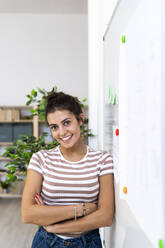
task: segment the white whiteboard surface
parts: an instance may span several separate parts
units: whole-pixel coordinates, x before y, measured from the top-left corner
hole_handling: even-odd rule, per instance
[[[104,69],[105,91],[105,106],[108,102],[108,97],[107,95],[109,84],[117,89],[119,96],[119,104],[118,108],[119,114],[119,119],[114,116],[114,121],[111,120],[111,123],[119,125],[119,163],[115,164],[119,177],[119,181],[116,180],[115,186],[116,200],[116,221],[113,226],[111,248],[134,248],[138,247],[145,248],[149,248],[158,247],[159,239],[163,238],[163,228],[162,175],[162,148],[161,137],[162,133],[161,120],[162,102],[161,95],[162,85],[161,70],[162,22],[161,15],[162,11],[161,6],[162,1],[146,0],[136,1],[126,0],[122,1],[107,34],[104,44]],[[121,43],[121,36],[124,33],[126,37],[126,43]],[[113,151],[113,147],[108,147],[111,143],[105,143],[105,148]],[[123,187],[127,186],[127,194],[123,194]],[[113,111],[114,106],[109,106],[109,111]],[[105,107],[105,116],[107,114]]]

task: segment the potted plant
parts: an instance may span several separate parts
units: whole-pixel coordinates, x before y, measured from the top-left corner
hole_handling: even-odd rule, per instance
[[[10,184],[20,178],[24,179],[25,175],[26,177],[27,167],[33,154],[34,153],[42,149],[50,149],[58,145],[58,144],[54,139],[51,143],[47,144],[45,141],[45,138],[48,134],[44,133],[37,139],[35,136],[31,135],[30,136],[26,135],[21,135],[21,139],[17,140],[17,142],[14,142],[12,146],[6,148],[5,152],[3,154],[4,157],[6,157],[10,158],[10,161],[6,163],[5,167],[7,167],[7,179]]]
[[[8,179],[6,175],[2,175],[4,176],[1,176],[0,181],[0,186],[2,189],[2,193],[4,194],[8,193],[8,190],[11,185],[11,183],[9,179]]]
[[[50,92],[43,89],[38,88],[37,90],[33,89],[32,90],[30,94],[26,95],[28,99],[28,100],[26,103],[27,106],[34,104],[35,108],[31,109],[32,116],[36,116],[35,115],[39,116],[39,117],[41,121],[45,121],[45,114],[46,98],[48,95],[54,92],[57,92],[57,88],[55,85]],[[81,134],[84,138],[88,138],[89,136],[93,136],[90,129],[88,127],[88,118],[85,118],[84,123],[84,124],[81,128]],[[87,98],[84,98],[80,104],[83,110],[85,108],[85,104],[87,100]]]
[[[7,176],[6,183],[10,184],[14,182],[18,179],[26,177],[27,169],[27,167],[31,158],[33,154],[34,153],[42,149],[50,149],[58,145],[58,142],[55,140],[51,140],[53,141],[48,144],[46,143],[45,139],[48,134],[46,133],[42,133],[42,135],[40,135],[38,139],[32,135],[28,136],[29,135],[21,135],[21,139],[18,139],[16,143],[15,141],[12,146],[6,148],[4,153],[3,154],[4,157],[6,157],[10,158],[10,161],[6,163],[5,167],[7,167]],[[50,93],[55,92],[57,91],[57,87],[53,87],[52,91],[48,92],[46,90],[38,88],[37,90],[33,89],[30,94],[27,95],[28,100],[26,104],[27,105],[35,104],[36,108],[31,109],[32,116],[37,115],[38,115],[40,120],[45,121],[45,114],[46,98]],[[81,135],[85,138],[90,137],[88,136],[93,136],[90,129],[88,129],[88,120],[86,117],[84,123],[81,130]],[[84,99],[80,106],[84,107],[84,103],[86,102],[86,99]]]

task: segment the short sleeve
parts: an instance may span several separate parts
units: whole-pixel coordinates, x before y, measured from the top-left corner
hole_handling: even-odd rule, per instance
[[[30,162],[28,166],[28,170],[30,169],[35,171],[43,175],[43,169],[44,159],[41,151],[38,152],[33,154],[30,160]]]
[[[108,174],[113,174],[114,172],[113,160],[110,154],[106,152],[104,152],[102,157],[100,161],[100,172],[99,176],[107,175]]]

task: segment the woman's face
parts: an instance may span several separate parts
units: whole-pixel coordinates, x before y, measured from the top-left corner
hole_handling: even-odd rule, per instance
[[[59,142],[62,147],[67,148],[71,148],[79,142],[80,138],[80,126],[83,124],[84,116],[83,114],[80,114],[81,119],[80,120],[80,121],[77,120],[74,114],[67,110],[56,110],[56,111],[47,115],[47,119],[53,138],[54,138]]]

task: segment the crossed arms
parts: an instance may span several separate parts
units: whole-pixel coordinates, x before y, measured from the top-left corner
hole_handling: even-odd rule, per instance
[[[28,170],[27,178],[24,190],[22,201],[22,219],[24,223],[30,223],[38,225],[42,225],[49,232],[60,233],[83,232],[106,226],[111,226],[113,221],[114,211],[114,195],[113,174],[105,175],[100,177],[99,180],[100,186],[98,202],[98,206],[92,203],[86,203],[87,215],[83,217],[81,217],[83,214],[82,204],[77,204],[77,216],[79,217],[76,222],[73,220],[74,216],[74,210],[73,205],[69,206],[47,206],[43,204],[36,205],[35,198],[36,193],[40,193],[41,191],[42,179],[43,181],[42,175],[32,170]]]

